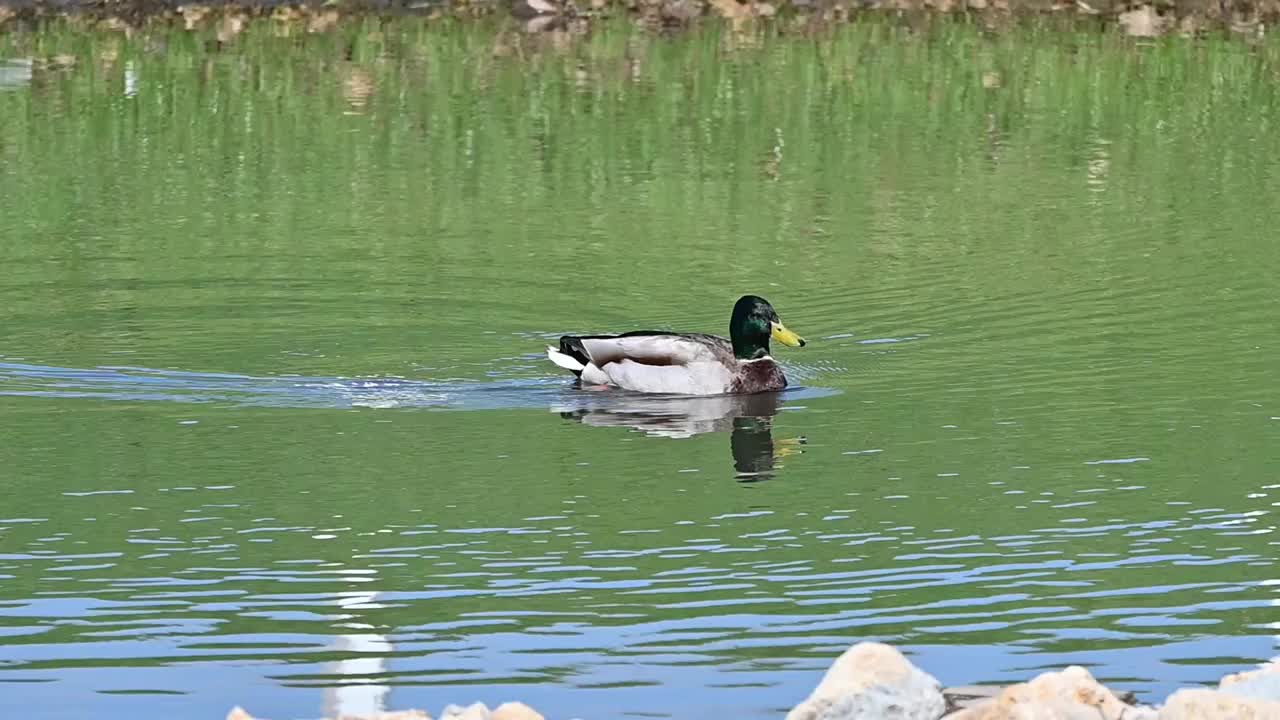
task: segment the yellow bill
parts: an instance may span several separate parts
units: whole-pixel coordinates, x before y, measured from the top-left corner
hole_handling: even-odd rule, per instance
[[[773,339],[785,345],[792,347],[803,347],[806,343],[804,339],[789,329],[779,322],[771,322],[771,335]]]

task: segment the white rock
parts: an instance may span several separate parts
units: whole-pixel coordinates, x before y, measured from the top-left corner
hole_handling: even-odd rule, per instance
[[[1222,691],[1207,689],[1185,689],[1174,693],[1160,710],[1159,720],[1280,720],[1280,701],[1270,701],[1265,699],[1232,695]]]
[[[532,708],[520,702],[507,702],[494,709],[489,720],[545,720],[544,716],[539,713]]]
[[[1159,36],[1166,30],[1169,24],[1168,20],[1160,16],[1151,5],[1143,5],[1135,9],[1119,14],[1118,22],[1129,36],[1147,38]]]
[[[452,704],[443,709],[440,720],[490,720],[491,713],[487,706],[481,702],[477,702],[465,708],[457,705]]]
[[[1155,709],[1129,706],[1095,680],[1087,670],[1078,666],[1071,666],[1062,671],[1045,673],[1026,683],[1022,683],[1006,688],[994,699],[947,716],[947,720],[1155,720],[1157,716]]]
[[[1227,675],[1220,680],[1219,687],[1221,688],[1262,675],[1275,674],[1280,674],[1280,658],[1261,665],[1255,669]]]
[[[1273,673],[1262,674],[1222,687],[1220,691],[1229,695],[1254,698],[1275,702],[1280,702],[1280,673],[1272,672]]]
[[[1274,660],[1256,669],[1226,676],[1220,681],[1219,688],[1224,693],[1235,696],[1256,698],[1280,703],[1280,660]]]
[[[1098,716],[1097,711],[1077,704],[1054,702],[1043,702],[1006,704],[993,701],[989,701],[981,704],[946,716],[943,720],[1097,720]]]
[[[912,664],[896,649],[880,643],[858,643],[837,658],[807,700],[796,706],[787,716],[787,720],[937,720],[945,710],[945,702],[938,681]]]

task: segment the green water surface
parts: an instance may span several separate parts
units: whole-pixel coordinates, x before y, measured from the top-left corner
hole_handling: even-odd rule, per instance
[[[1280,45],[1213,38],[1140,44],[1104,34],[1034,29],[995,35],[958,23],[914,31],[880,20],[811,34],[735,33],[711,25],[670,37],[604,21],[583,36],[525,34],[506,24],[357,21],[316,36],[260,23],[221,46],[211,32],[89,33],[58,25],[0,36],[0,684],[0,717],[221,718],[233,703],[275,719],[520,698],[554,718],[774,718],[809,691],[833,655],[861,638],[893,641],[946,684],[1013,681],[1072,662],[1148,700],[1277,654],[1280,614],[1275,512],[1280,484],[1280,296]],[[663,328],[724,332],[733,300],[747,291],[767,296],[809,347],[778,350],[794,388],[779,398],[673,402],[575,390],[541,352],[559,333]]]

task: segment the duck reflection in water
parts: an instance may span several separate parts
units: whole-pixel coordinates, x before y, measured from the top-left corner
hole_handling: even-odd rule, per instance
[[[783,406],[783,393],[768,393],[703,397],[642,395],[610,390],[576,393],[571,406],[556,406],[551,409],[563,417],[596,427],[627,427],[653,437],[682,439],[705,433],[730,432],[730,447],[736,478],[742,482],[754,482],[771,478],[781,466],[780,460],[787,456],[801,453],[805,438],[774,439],[773,434],[773,418]]]

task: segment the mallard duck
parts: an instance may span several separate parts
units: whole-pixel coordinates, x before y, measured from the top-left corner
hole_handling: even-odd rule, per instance
[[[558,348],[547,346],[547,356],[553,363],[574,373],[585,384],[614,386],[638,392],[689,395],[745,394],[783,390],[788,385],[783,371],[770,355],[770,338],[790,347],[805,346],[805,340],[786,328],[769,302],[759,296],[747,295],[738,300],[731,315],[729,339],[710,334],[651,331],[635,331],[616,335],[562,336]]]

